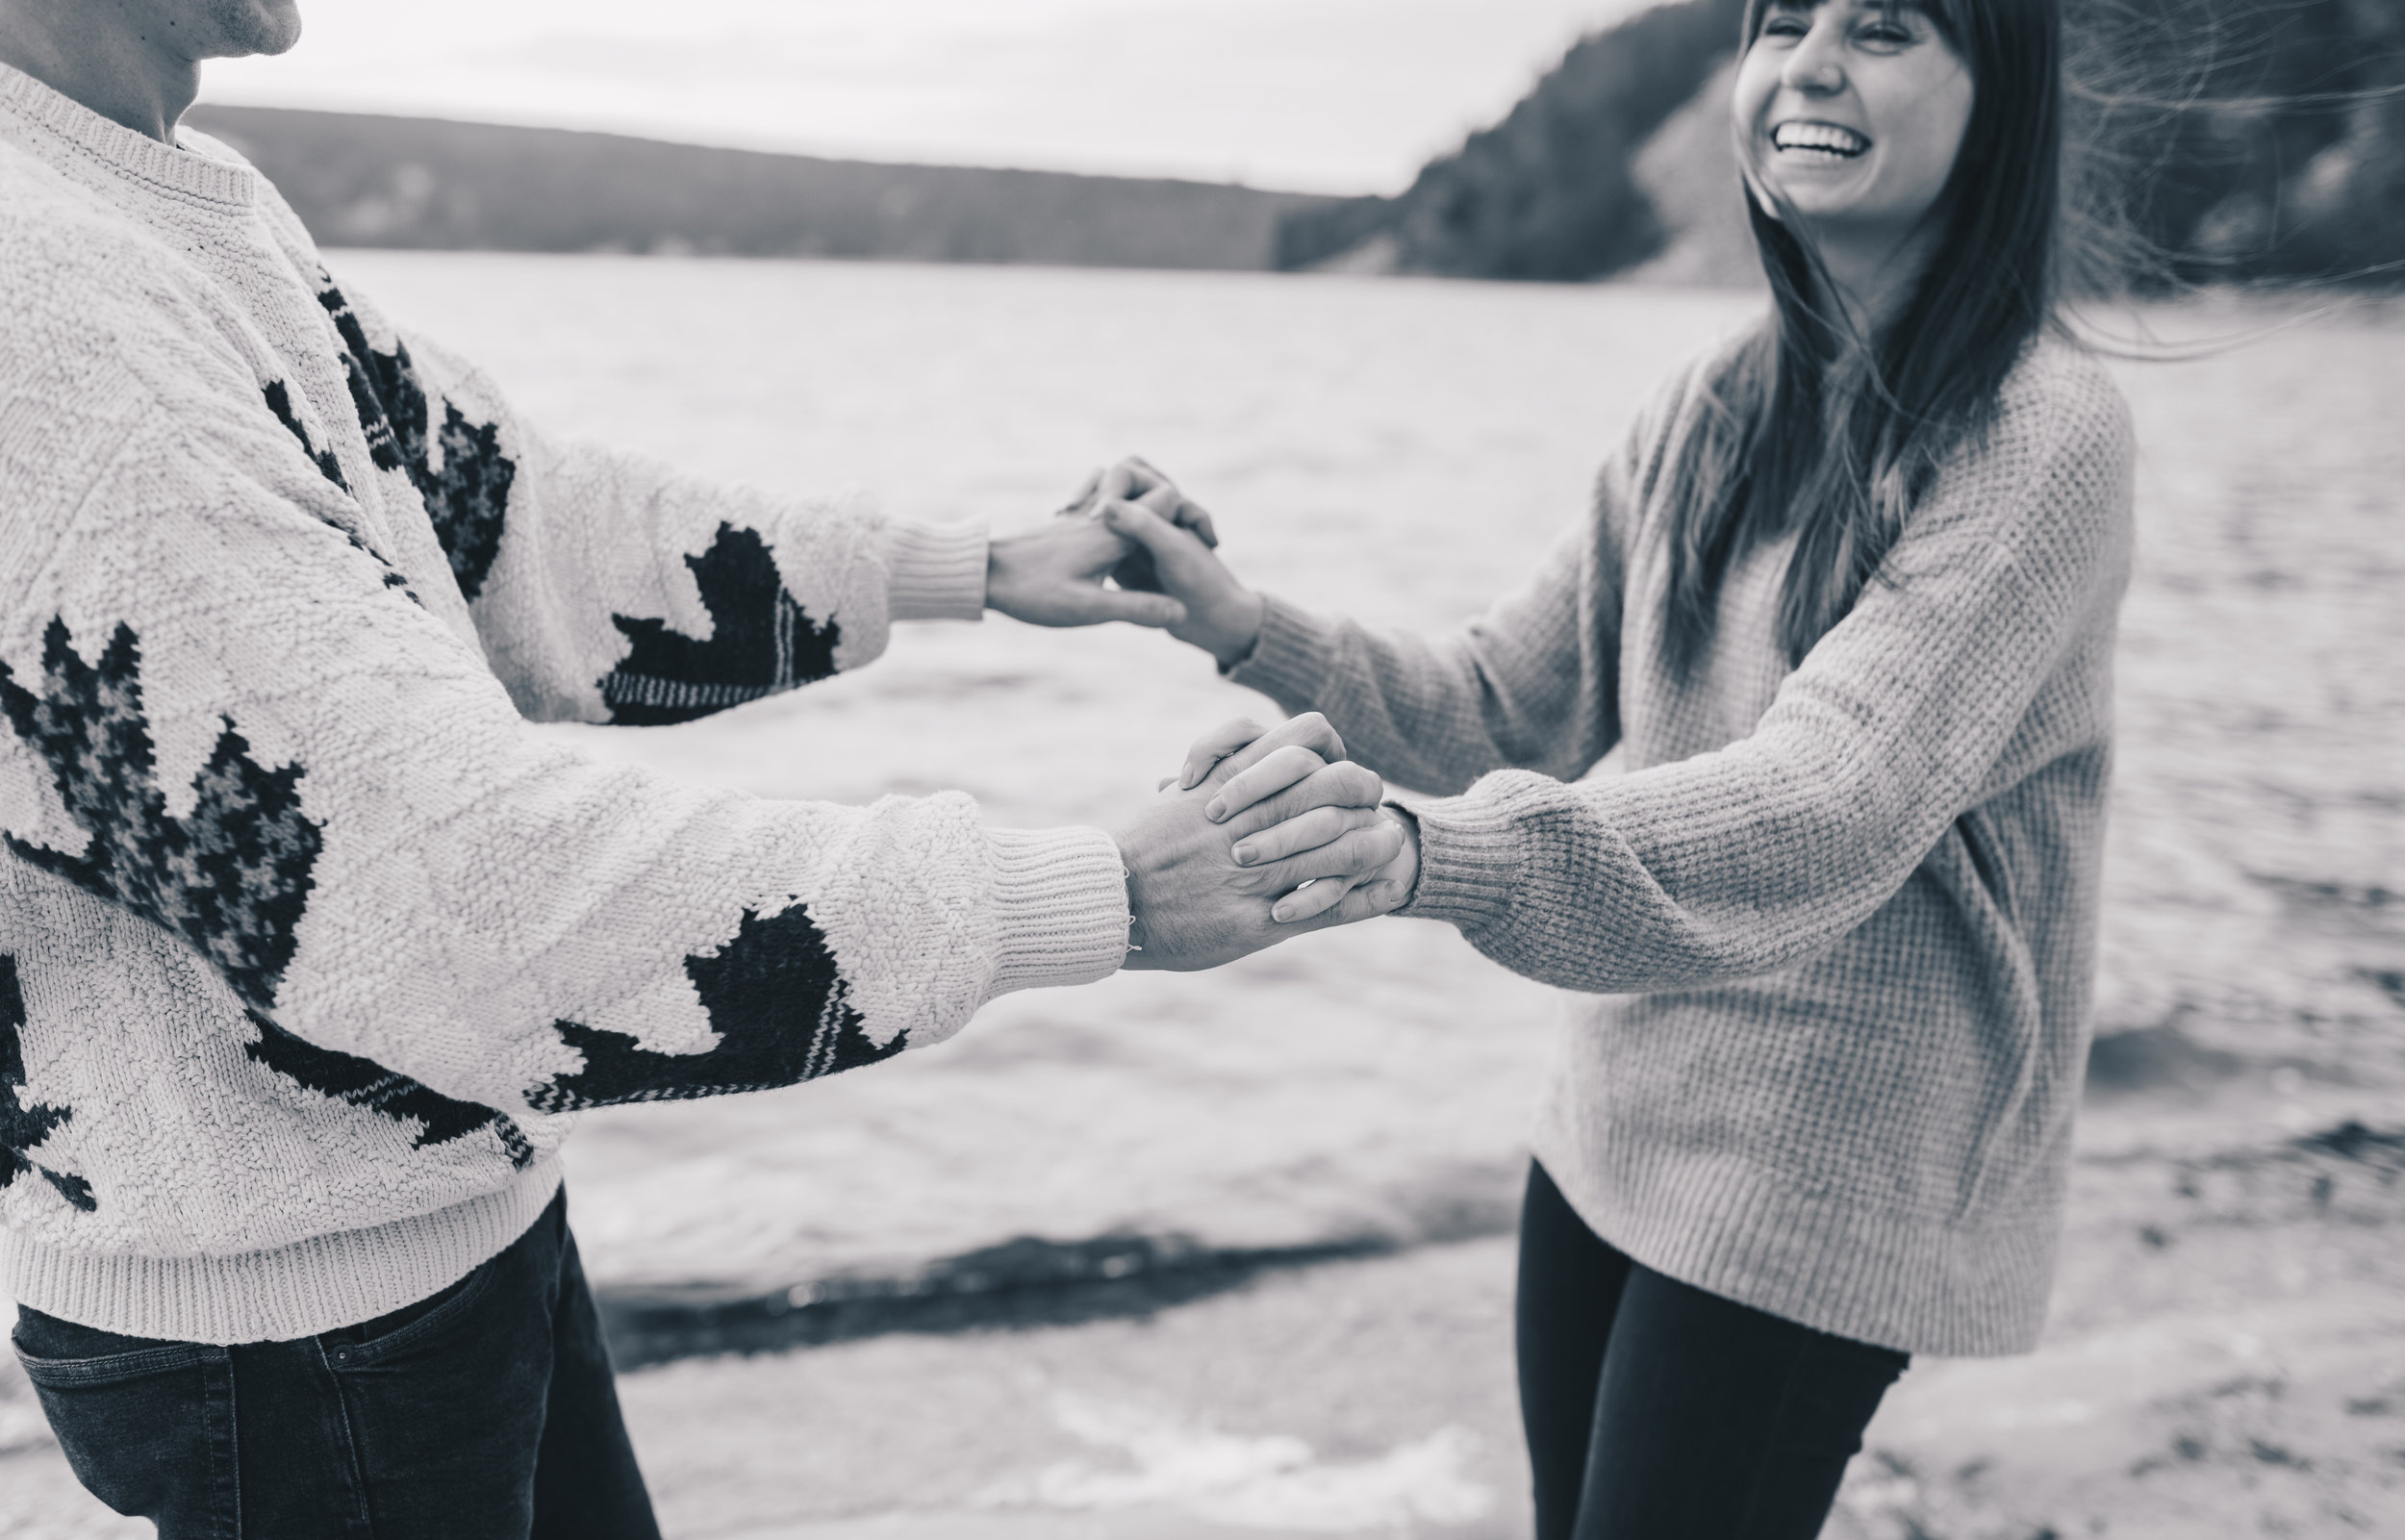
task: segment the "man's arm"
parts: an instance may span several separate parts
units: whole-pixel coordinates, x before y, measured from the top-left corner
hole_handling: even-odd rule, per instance
[[[884,518],[861,492],[788,499],[677,473],[641,454],[551,437],[515,412],[489,377],[435,343],[392,330],[367,300],[324,278],[320,292],[353,365],[353,391],[380,470],[405,477],[425,507],[493,667],[528,718],[638,725],[682,722],[863,665],[882,652],[893,620],[979,618],[989,604],[1035,623],[1165,622],[1176,601],[1101,586],[1126,550],[1106,530],[1048,525],[991,545],[981,525],[928,526]]]
[[[61,533],[9,510],[12,543],[42,546],[6,595],[0,694],[10,730],[0,770],[0,821],[18,859],[181,936],[248,1009],[311,1044],[374,1061],[453,1098],[517,1112],[763,1088],[845,1069],[950,1036],[983,1001],[1010,989],[1099,979],[1121,963],[1127,921],[1121,851],[1102,830],[988,831],[965,795],[887,799],[868,809],[759,800],[591,763],[531,734],[473,650],[384,581],[376,564],[281,488],[204,445],[131,437]]]
[[[394,330],[367,300],[324,276],[318,292],[347,350],[354,395],[379,472],[405,479],[424,506],[493,668],[527,718],[643,725],[683,721],[863,665],[883,650],[892,619],[982,614],[986,549],[981,530],[929,528],[885,520],[861,494],[790,500],[679,474],[641,454],[549,436],[517,413],[488,376],[434,342]]]
[[[202,293],[118,257],[102,233],[0,220],[0,257],[15,275],[0,359],[0,828],[15,860],[182,938],[232,999],[307,1043],[374,1061],[451,1098],[510,1110],[717,1092],[809,1077],[949,1036],[982,1001],[1007,990],[1098,979],[1121,965],[1128,918],[1121,849],[1102,830],[989,831],[958,794],[855,808],[749,798],[589,762],[527,728],[476,645],[418,601],[355,528],[358,511],[269,409],[249,361],[209,325]],[[117,284],[69,283],[80,263],[129,275]]]
[[[68,512],[49,503],[7,509],[11,547],[26,553],[0,609],[0,819],[13,855],[54,878],[177,934],[252,1014],[316,1046],[373,1061],[448,1097],[518,1112],[764,1089],[864,1064],[951,1035],[983,1001],[1010,989],[1090,981],[1121,964],[1135,888],[1164,966],[1200,967],[1281,940],[1268,904],[1302,881],[1372,871],[1393,855],[1381,830],[1351,828],[1286,862],[1239,870],[1227,854],[1232,832],[1202,818],[1202,792],[1159,799],[1117,840],[1098,830],[987,831],[959,794],[856,808],[754,799],[589,763],[530,733],[469,646],[385,580],[382,565],[313,511],[309,464],[271,436],[209,442],[140,429],[124,438]],[[1297,809],[1376,801],[1376,779],[1302,755]],[[1304,722],[1279,741],[1336,748],[1322,723]]]
[[[1244,832],[1203,820],[1201,792],[1156,800],[1117,838],[1101,830],[990,831],[958,793],[856,808],[753,798],[592,762],[528,728],[472,644],[421,605],[344,522],[356,510],[268,409],[241,357],[181,333],[139,345],[176,296],[122,294],[85,306],[27,306],[0,341],[0,833],[16,861],[180,938],[232,1000],[302,1042],[374,1062],[449,1098],[516,1112],[754,1090],[866,1064],[951,1035],[982,1002],[1009,990],[1095,980],[1122,965],[1131,918],[1144,919],[1161,965],[1197,967],[1281,940],[1269,903],[1305,880],[1375,871],[1394,854],[1384,831],[1347,827],[1285,861],[1236,868],[1228,846]],[[1299,766],[1293,812],[1377,799],[1355,767]],[[1342,752],[1323,723],[1290,723],[1280,744]]]

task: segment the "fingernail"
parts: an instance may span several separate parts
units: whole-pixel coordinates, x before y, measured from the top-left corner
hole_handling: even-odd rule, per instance
[[[1227,807],[1223,798],[1213,798],[1204,808],[1204,816],[1208,821],[1216,822],[1221,821],[1228,816]]]
[[[1293,909],[1287,904],[1282,902],[1274,906],[1272,912],[1272,918],[1275,922],[1287,922],[1293,917]]]
[[[1233,859],[1240,865],[1252,865],[1257,855],[1257,848],[1248,844],[1238,844],[1232,850]]]

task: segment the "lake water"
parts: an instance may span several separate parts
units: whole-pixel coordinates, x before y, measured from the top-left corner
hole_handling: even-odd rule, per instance
[[[827,264],[346,253],[334,265],[395,316],[477,358],[540,420],[776,490],[867,483],[899,514],[1012,525],[1047,516],[1093,464],[1140,450],[1213,509],[1237,571],[1299,601],[1394,625],[1448,626],[1512,583],[1582,503],[1596,466],[1667,370],[1751,314],[1746,296],[1653,289]],[[780,1287],[844,1274],[889,1275],[1023,1234],[1071,1241],[1120,1231],[1229,1247],[1460,1233],[1504,1222],[1548,1044],[1549,994],[1482,963],[1446,928],[1392,921],[1304,941],[1203,978],[1140,976],[1001,1000],[954,1043],[864,1073],[765,1096],[595,1114],[569,1147],[579,1226],[591,1268],[607,1284]],[[2196,363],[2119,366],[2143,445],[2140,568],[2125,618],[2122,761],[2113,837],[2100,1026],[2132,1047],[2111,1064],[2123,1090],[2201,1074],[2278,1086],[2405,1084],[2405,310],[2364,304],[2315,315],[2235,307],[2150,315],[2162,335],[2224,341]],[[569,731],[587,750],[768,795],[861,801],[890,791],[966,788],[1002,823],[1104,820],[1138,800],[1201,728],[1266,705],[1167,639],[1125,629],[1056,634],[1001,622],[905,628],[871,669],[704,723],[661,731]]]

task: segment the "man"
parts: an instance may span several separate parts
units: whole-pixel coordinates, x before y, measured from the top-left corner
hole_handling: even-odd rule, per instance
[[[960,794],[857,808],[761,801],[587,763],[524,729],[527,719],[674,723],[871,661],[897,619],[1158,617],[1173,601],[1101,585],[1124,548],[1099,521],[1064,518],[1013,540],[891,522],[848,502],[792,503],[696,483],[631,456],[553,442],[515,416],[484,377],[339,287],[274,189],[222,145],[176,131],[204,59],[288,49],[300,31],[293,0],[0,0],[0,1277],[22,1307],[15,1340],[63,1448],[88,1487],[168,1535],[653,1535],[564,1214],[555,1153],[580,1107],[788,1085],[946,1039],[1001,992],[1089,981],[1134,963],[1197,968],[1400,901],[1373,881],[1402,839],[1323,722],[1289,723],[1118,830],[992,831]],[[1201,806],[1236,771],[1283,795],[1220,825]],[[1251,834],[1272,859],[1241,869],[1229,846]]]

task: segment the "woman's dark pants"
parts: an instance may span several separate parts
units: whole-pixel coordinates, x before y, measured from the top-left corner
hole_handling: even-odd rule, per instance
[[[1594,1235],[1540,1167],[1532,1165],[1524,1208],[1515,1314],[1522,1408],[1534,1479],[1537,1540],[1812,1540],[1820,1533],[1844,1472],[1886,1389],[1908,1365],[1906,1354],[1821,1333],[1670,1279],[1636,1263]]]
[[[567,1223],[564,1194],[519,1240],[443,1293],[374,1321],[304,1339],[226,1348],[119,1336],[21,1310],[13,1340],[69,1462],[84,1484],[114,1510],[154,1520],[163,1540],[274,1540],[358,1537],[379,1540],[657,1540],[659,1531],[620,1413],[607,1349]]]

